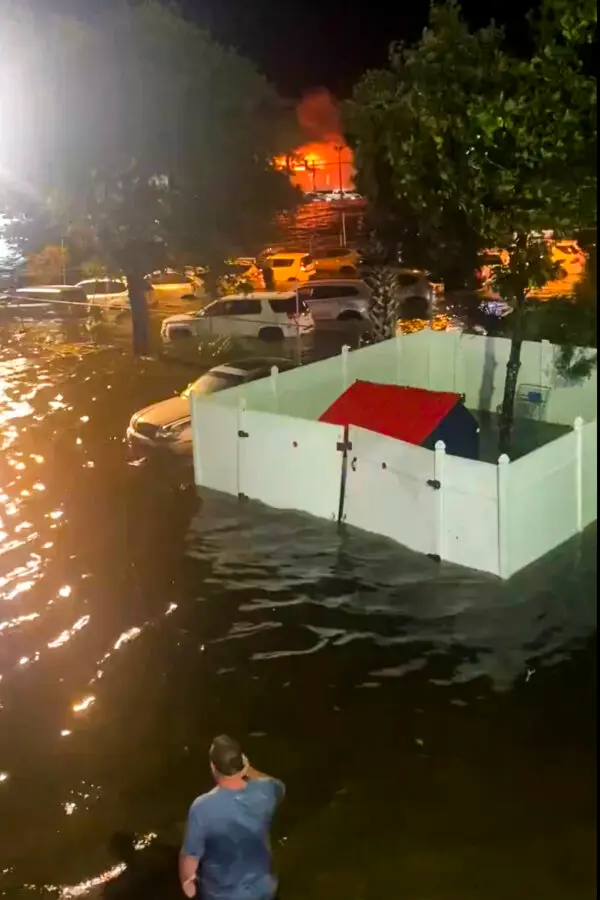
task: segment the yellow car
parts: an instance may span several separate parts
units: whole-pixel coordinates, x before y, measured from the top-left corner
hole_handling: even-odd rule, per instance
[[[330,273],[350,278],[358,275],[359,257],[357,251],[342,247],[332,247],[327,249],[317,250],[312,253],[312,257],[314,261],[316,270],[318,275],[325,275]]]
[[[579,246],[576,240],[564,240],[552,241],[550,245],[552,260],[558,263],[566,275],[579,275],[583,272],[586,262],[586,256]]]
[[[274,283],[277,288],[292,285],[305,283],[317,273],[312,257],[304,252],[278,251],[265,254],[260,260],[261,264],[272,270]]]

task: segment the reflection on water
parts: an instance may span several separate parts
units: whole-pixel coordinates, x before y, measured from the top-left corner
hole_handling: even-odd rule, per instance
[[[422,558],[371,535],[337,530],[332,524],[211,495],[195,496],[188,466],[151,459],[132,467],[121,437],[132,411],[186,386],[190,369],[149,360],[133,362],[126,352],[73,344],[67,352],[54,342],[21,340],[0,352],[0,726],[0,896],[82,897],[122,871],[107,851],[110,835],[120,828],[176,844],[190,798],[210,785],[204,759],[211,736],[226,730],[240,736],[256,764],[285,778],[289,793],[277,827],[277,850],[287,898],[309,900],[361,898],[530,898],[532,884],[543,898],[590,898],[594,883],[593,639],[595,632],[595,529],[507,584]]]

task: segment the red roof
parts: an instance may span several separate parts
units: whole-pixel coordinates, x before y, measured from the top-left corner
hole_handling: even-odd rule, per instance
[[[353,425],[412,444],[419,445],[432,433],[461,398],[460,393],[438,392],[417,388],[367,382],[356,380],[320,417],[320,421],[344,426]]]

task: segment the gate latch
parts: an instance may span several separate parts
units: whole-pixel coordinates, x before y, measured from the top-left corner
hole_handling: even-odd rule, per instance
[[[426,484],[435,490],[439,490],[441,487],[441,483],[439,480],[435,479],[429,479],[431,480],[427,480]]]
[[[238,437],[241,438],[245,438],[249,437],[249,434],[246,432],[242,430],[238,430]]]
[[[336,446],[336,450],[339,452],[345,453],[352,450],[352,441],[340,441],[342,442],[337,442]]]

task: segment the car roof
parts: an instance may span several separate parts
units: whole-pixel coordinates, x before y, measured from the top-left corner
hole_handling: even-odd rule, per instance
[[[250,299],[259,300],[263,299],[267,300],[278,299],[289,299],[296,296],[296,291],[277,292],[257,291],[255,292],[228,295],[224,295],[216,299],[214,302],[245,300]]]
[[[17,288],[13,293],[26,294],[31,291],[42,292],[46,292],[50,294],[55,293],[60,293],[66,290],[70,290],[74,291],[79,290],[79,285],[29,285],[31,286]]]
[[[115,281],[125,282],[125,276],[117,275],[115,276],[102,276],[94,278],[85,279],[77,283],[76,287],[80,286],[84,284],[98,283],[102,282]]]
[[[268,253],[266,258],[285,257],[301,257],[308,256],[311,254],[307,251],[276,251],[278,252]]]
[[[367,287],[366,283],[363,280],[354,278],[334,278],[312,279],[312,278],[307,282],[302,284],[299,288],[300,291],[317,286],[342,286],[349,285],[363,287]]]
[[[230,371],[237,370],[241,374],[260,369],[274,366],[290,368],[296,365],[292,360],[284,358],[267,357],[263,358],[254,357],[242,359],[220,364],[210,369],[210,373],[214,373],[225,370]]]

